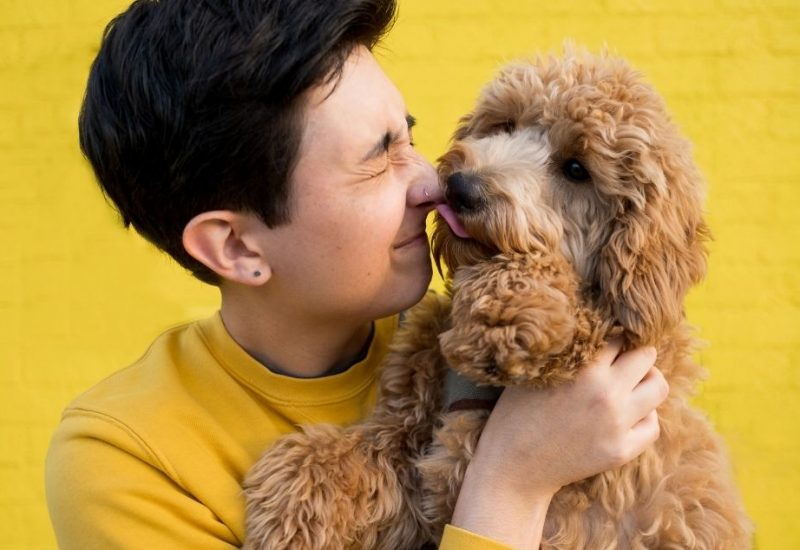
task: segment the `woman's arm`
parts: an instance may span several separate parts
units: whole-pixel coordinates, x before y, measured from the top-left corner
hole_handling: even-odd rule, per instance
[[[210,509],[191,495],[167,473],[168,469],[141,438],[119,421],[96,412],[71,410],[63,419],[51,442],[46,462],[46,494],[49,511],[59,548],[63,550],[97,548],[112,550],[140,548],[151,550],[163,548],[189,548],[201,550],[233,550],[239,546],[236,536]]]
[[[667,396],[668,386],[662,375],[654,366],[656,355],[654,348],[641,348],[620,354],[621,340],[614,340],[603,350],[595,361],[583,369],[573,383],[541,390],[519,387],[506,388],[484,427],[474,458],[467,470],[451,524],[517,548],[539,548],[545,517],[551,498],[563,486],[624,464],[636,457],[658,438],[659,426],[655,409]]]

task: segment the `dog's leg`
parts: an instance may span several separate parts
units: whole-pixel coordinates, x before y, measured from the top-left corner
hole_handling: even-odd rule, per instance
[[[424,490],[422,504],[423,511],[429,523],[433,538],[438,542],[441,538],[445,524],[450,521],[467,468],[475,451],[481,431],[489,415],[489,410],[476,410],[452,412],[442,416],[442,425],[435,431],[431,447],[417,463],[417,468],[422,479]]]
[[[321,548],[342,549],[354,547],[379,548],[377,526],[381,521],[402,515],[403,502],[401,480],[392,468],[382,467],[379,452],[371,446],[372,435],[367,428],[342,429],[331,425],[306,426],[304,432],[288,435],[278,440],[250,471],[244,484],[247,503],[247,536],[244,549],[276,549],[311,550]]]
[[[307,426],[303,432],[285,436],[269,449],[250,471],[244,484],[247,503],[247,537],[245,549],[272,548],[307,550],[323,548],[333,550],[349,548],[392,549],[417,548],[430,537],[419,504],[418,477],[411,462],[430,440],[434,419],[440,408],[440,395],[444,370],[437,338],[448,322],[449,299],[430,293],[418,306],[411,310],[404,326],[399,330],[383,368],[378,403],[372,417],[364,423],[345,428],[327,425]]]
[[[566,261],[557,256],[539,253],[521,255],[499,255],[487,262],[459,269],[456,273],[454,283],[460,289],[453,298],[452,329],[441,335],[442,351],[450,366],[476,383],[500,386],[523,384],[542,386],[571,379],[583,362],[596,354],[608,329],[595,312],[579,304],[576,278]]]
[[[681,397],[673,397],[659,408],[661,435],[655,444],[628,464],[563,488],[553,498],[548,513],[542,545],[542,550],[559,550],[613,548],[624,550],[672,549],[715,550],[745,550],[751,548],[752,527],[742,508],[721,442],[702,415],[688,407]]]
[[[664,484],[651,489],[652,495],[647,501],[655,504],[641,507],[638,511],[640,522],[646,525],[658,525],[659,529],[651,537],[644,537],[645,547],[690,548],[700,550],[728,549],[733,550],[745,550],[752,547],[752,525],[744,511],[721,438],[717,435],[704,415],[690,408],[685,402],[676,400],[666,404],[660,411],[662,434],[655,446],[655,452],[662,464]]]
[[[452,368],[479,383],[498,385],[525,384],[545,386],[570,380],[581,366],[596,355],[610,329],[610,322],[603,322],[597,312],[582,305],[578,299],[577,282],[569,265],[559,258],[542,254],[529,254],[516,256],[498,256],[492,260],[458,270],[454,284],[457,288],[451,316],[452,328],[440,336],[443,354]],[[441,427],[434,432],[432,446],[418,464],[424,490],[424,510],[436,537],[440,537],[445,523],[450,519],[466,471],[489,413],[483,410],[452,412],[442,416]]]

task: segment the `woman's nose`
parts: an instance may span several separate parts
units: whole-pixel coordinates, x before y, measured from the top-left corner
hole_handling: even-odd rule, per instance
[[[409,190],[409,202],[411,206],[418,206],[429,205],[432,209],[436,204],[444,203],[444,195],[435,172],[432,166],[426,164],[423,169],[423,173]]]

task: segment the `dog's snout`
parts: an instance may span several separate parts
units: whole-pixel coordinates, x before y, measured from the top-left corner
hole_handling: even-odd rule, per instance
[[[445,196],[448,203],[456,212],[467,212],[476,210],[481,207],[484,201],[482,192],[480,179],[477,175],[460,172],[455,172],[447,178],[447,182]]]

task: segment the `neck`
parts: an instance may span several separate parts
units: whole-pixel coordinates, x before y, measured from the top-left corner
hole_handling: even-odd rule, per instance
[[[372,323],[364,320],[324,319],[309,317],[291,307],[282,307],[258,296],[223,291],[221,315],[226,328],[236,342],[252,356],[271,370],[290,376],[302,378],[311,378],[342,371],[358,360],[371,335]]]

